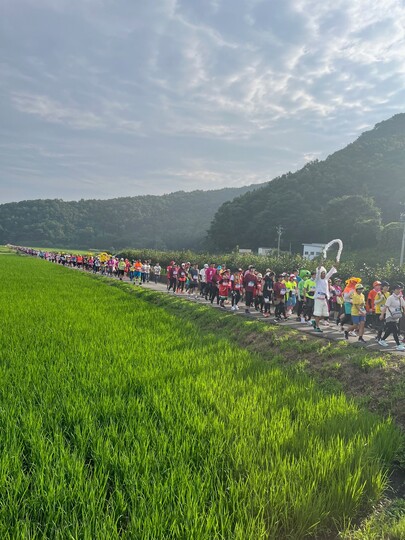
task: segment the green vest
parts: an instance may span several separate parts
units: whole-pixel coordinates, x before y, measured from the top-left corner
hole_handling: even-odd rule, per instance
[[[310,278],[305,281],[304,287],[306,290],[306,297],[311,298],[309,299],[314,299],[315,292],[316,286],[316,282]]]

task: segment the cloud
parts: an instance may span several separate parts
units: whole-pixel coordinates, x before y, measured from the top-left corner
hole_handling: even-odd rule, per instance
[[[0,159],[8,182],[17,185],[42,170],[43,183],[40,194],[50,189],[55,196],[81,197],[81,178],[87,179],[85,194],[98,197],[151,192],[198,188],[202,181],[220,187],[241,182],[261,182],[340,148],[373,124],[403,110],[405,99],[405,16],[402,0],[339,0],[323,2],[316,0],[157,0],[153,2],[98,0],[5,0],[4,10],[8,23],[0,36],[0,84],[1,96]],[[26,181],[32,194],[34,183]]]
[[[83,130],[92,130],[109,129],[112,131],[120,131],[126,133],[131,133],[140,134],[141,122],[121,117],[116,114],[125,109],[126,107],[120,103],[108,102],[102,104],[102,110],[97,113],[87,110],[81,109],[77,106],[62,103],[45,96],[21,93],[14,93],[12,97],[13,104],[18,111],[36,116],[47,122],[61,124],[74,129]]]
[[[52,100],[46,96],[37,96],[29,94],[16,94],[12,96],[13,103],[18,111],[35,115],[46,121],[64,124],[79,129],[87,129],[98,128],[104,126],[102,119],[93,113],[65,106]]]

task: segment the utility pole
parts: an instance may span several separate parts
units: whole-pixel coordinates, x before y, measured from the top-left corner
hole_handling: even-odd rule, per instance
[[[281,236],[284,230],[282,226],[280,225],[279,225],[276,230],[277,230],[278,239],[277,256],[279,259],[280,251],[280,246]]]
[[[405,243],[405,213],[401,213],[400,217],[400,221],[404,223],[403,232],[402,243],[400,259],[400,266],[402,266],[404,261]]]

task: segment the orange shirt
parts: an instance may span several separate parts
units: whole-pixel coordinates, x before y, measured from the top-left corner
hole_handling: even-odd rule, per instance
[[[379,292],[374,289],[373,289],[368,293],[367,300],[367,309],[370,311],[375,312],[375,300],[376,296],[378,293]]]

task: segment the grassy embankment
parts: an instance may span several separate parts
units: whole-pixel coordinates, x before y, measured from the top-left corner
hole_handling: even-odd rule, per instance
[[[334,390],[319,387],[303,370],[280,367],[283,345],[293,341],[281,333],[272,360],[239,348],[229,338],[231,319],[201,306],[190,306],[172,299],[176,314],[150,302],[164,303],[164,296],[151,293],[128,294],[128,285],[107,288],[102,280],[27,257],[8,257],[0,262],[0,276],[8,285],[1,290],[0,315],[3,325],[0,337],[1,370],[0,389],[1,454],[0,459],[0,531],[3,538],[183,538],[298,539],[314,533],[329,535],[347,527],[348,522],[381,496],[389,466],[400,451],[404,439],[392,423],[375,416]],[[247,339],[254,325],[233,319],[234,329]],[[274,346],[268,329],[268,348]]]

